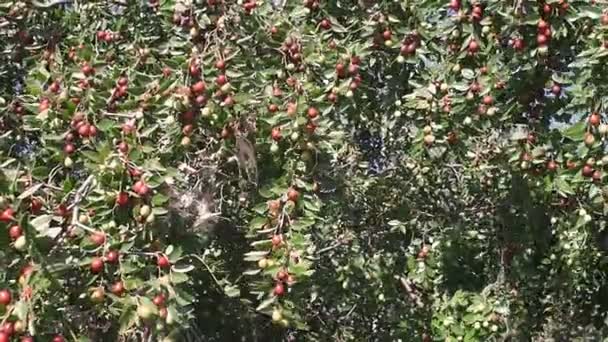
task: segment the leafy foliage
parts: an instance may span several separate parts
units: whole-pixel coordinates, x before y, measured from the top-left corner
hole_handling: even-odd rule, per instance
[[[56,341],[290,340],[439,341],[591,340],[606,336],[606,196],[605,58],[608,18],[603,1],[403,0],[399,1],[118,0],[114,1],[4,1],[0,10],[0,342],[27,336]]]

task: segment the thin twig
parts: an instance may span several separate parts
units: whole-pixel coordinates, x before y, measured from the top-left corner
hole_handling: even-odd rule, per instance
[[[338,242],[333,245],[323,248],[319,250],[318,250],[316,254],[319,255],[327,252],[341,246],[343,244],[342,242]]]
[[[79,208],[79,204],[85,196],[89,186],[94,179],[94,175],[89,175],[89,176],[76,192],[74,200],[72,204],[71,203],[72,209],[72,225],[78,225],[82,228],[86,230],[92,230],[92,229],[80,224],[78,221]]]
[[[194,259],[197,259],[203,264],[210,274],[212,278],[218,287],[223,290],[223,288],[219,281],[216,277],[211,269],[205,261],[203,255],[203,258],[202,258],[197,255],[193,254],[189,256],[196,258]]]
[[[399,277],[400,282],[403,287],[406,291],[410,299],[414,301],[416,305],[420,308],[424,307],[424,305],[422,301],[418,295],[416,294],[414,289],[406,278],[402,277]]]

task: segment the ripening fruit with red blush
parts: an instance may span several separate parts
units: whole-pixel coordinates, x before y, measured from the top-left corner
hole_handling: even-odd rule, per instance
[[[288,275],[287,271],[281,270],[277,272],[276,277],[277,279],[281,281],[285,281],[287,279]]]
[[[544,34],[540,34],[540,32],[537,36],[537,41],[538,45],[539,45],[543,46],[547,44],[548,40],[547,36]]]
[[[319,111],[314,107],[309,107],[307,111],[307,115],[309,119],[314,119],[319,115]]]
[[[584,165],[582,171],[582,175],[586,177],[591,177],[594,171],[592,167],[589,165]]]
[[[133,186],[133,191],[139,195],[142,196],[146,196],[149,192],[150,188],[148,186],[143,180],[138,180]]]
[[[41,100],[38,107],[40,113],[46,110],[50,107],[50,100],[46,98],[45,98]]]
[[[119,206],[126,206],[129,202],[129,197],[128,193],[123,191],[118,193],[116,199],[116,204]]]
[[[53,338],[52,342],[65,342],[65,340],[62,335],[57,335]]]
[[[493,100],[492,96],[488,95],[487,95],[483,97],[483,104],[488,105],[488,106],[493,104]]]
[[[223,70],[226,68],[226,64],[224,60],[218,60],[215,64],[216,69]]]
[[[11,207],[7,208],[0,214],[0,222],[8,223],[9,222],[13,220],[15,212]]]
[[[111,291],[114,295],[119,296],[119,297],[123,295],[125,291],[124,285],[122,281],[118,281],[111,286]]]
[[[91,261],[90,268],[91,272],[95,274],[100,273],[103,269],[104,263],[102,259],[97,257],[96,257]]]
[[[592,175],[592,179],[595,181],[601,181],[602,177],[602,172],[598,170],[595,170]]]
[[[199,81],[194,84],[193,84],[191,88],[192,92],[196,94],[200,94],[204,92],[206,88],[205,84],[203,81]]]
[[[277,234],[273,236],[271,240],[273,246],[279,246],[282,242],[283,240],[282,235],[278,234]]]
[[[274,295],[277,296],[282,296],[284,294],[285,290],[283,284],[279,283],[277,283],[274,288],[273,291]]]
[[[53,93],[55,93],[59,92],[60,87],[58,82],[57,81],[53,81],[49,86],[48,90]]]
[[[271,132],[271,138],[276,141],[280,141],[282,137],[281,131],[279,127],[274,127]]]
[[[170,262],[166,255],[158,255],[157,258],[157,266],[160,268],[166,268],[170,267]]]
[[[36,198],[32,198],[30,204],[30,212],[31,210],[32,214],[36,214],[40,213],[41,210],[43,205],[42,201]]]
[[[95,244],[96,246],[100,246],[102,245],[106,242],[106,238],[105,233],[101,232],[96,232],[92,234],[90,238],[94,245]]]
[[[122,141],[118,144],[117,149],[122,153],[127,153],[129,150],[129,145],[124,141]]]
[[[327,30],[331,28],[331,22],[327,19],[323,19],[320,23],[320,27],[325,30]]]
[[[342,63],[337,63],[335,67],[336,72],[340,75],[343,74],[344,74],[345,68],[344,64]]]
[[[200,74],[200,69],[196,64],[195,66],[194,64],[189,67],[189,72],[192,77],[198,77]]]
[[[392,32],[391,31],[387,29],[388,30],[383,31],[382,36],[384,40],[390,40],[392,36]]]
[[[164,295],[162,294],[157,294],[153,299],[153,303],[157,306],[162,306],[165,304],[165,300],[166,300]]]
[[[513,41],[513,45],[512,45],[515,50],[519,52],[524,50],[524,40],[520,38],[515,38]]]
[[[12,240],[16,240],[18,238],[23,235],[23,231],[20,225],[14,225],[9,228],[9,236]]]
[[[105,40],[106,38],[106,32],[101,30],[96,32],[96,36],[98,40]]]
[[[589,118],[589,123],[593,126],[599,126],[600,122],[601,122],[601,118],[599,114],[597,113],[592,113]]]
[[[299,198],[299,193],[296,189],[292,188],[290,188],[287,193],[287,197],[289,201],[290,200],[294,202],[297,202]]]
[[[87,63],[85,63],[81,68],[81,72],[86,76],[88,76],[94,74],[94,69]]]
[[[327,94],[327,98],[329,102],[335,103],[337,100],[337,95],[333,92],[331,92]]]
[[[182,128],[182,132],[185,136],[189,136],[193,133],[194,127],[192,124],[187,124]]]
[[[14,334],[15,332],[15,323],[11,321],[7,321],[6,320],[0,329],[0,331],[5,333],[10,336]]]
[[[5,289],[1,289],[3,290],[0,290],[0,305],[1,305],[5,306],[10,304],[12,299],[12,296],[9,290]]]
[[[10,335],[5,332],[1,331],[0,332],[0,342],[10,342]]]
[[[468,45],[468,51],[473,54],[479,51],[479,43],[476,42],[478,41],[472,40],[471,40]]]
[[[317,126],[313,123],[312,122],[308,122],[306,126],[306,130],[308,134],[314,134],[315,131]]]
[[[458,11],[460,9],[461,5],[460,0],[450,0],[449,7],[451,9],[454,11]]]
[[[114,264],[118,262],[119,261],[119,257],[120,255],[118,251],[114,250],[110,250],[105,254],[105,258],[108,263]]]
[[[89,129],[90,127],[90,125],[85,123],[81,125],[80,125],[78,129],[78,132],[79,136],[84,137],[88,137],[90,133]]]
[[[65,144],[63,149],[64,153],[69,154],[70,154],[74,153],[76,149],[75,145],[71,143],[66,143],[68,144]]]
[[[228,81],[226,76],[222,74],[220,74],[216,79],[216,84],[220,86],[221,86],[227,83],[227,81]]]
[[[556,96],[558,96],[561,92],[561,86],[558,84],[553,84],[551,88],[551,92]]]

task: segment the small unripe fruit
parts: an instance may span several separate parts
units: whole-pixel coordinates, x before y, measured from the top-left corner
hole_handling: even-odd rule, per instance
[[[105,297],[105,292],[103,288],[95,288],[91,294],[91,301],[94,303],[102,303]]]
[[[71,168],[73,165],[73,160],[71,158],[67,157],[64,160],[64,166],[67,168]]]
[[[85,214],[80,214],[78,218],[79,223],[83,224],[87,224],[89,221],[89,219],[87,215]]]
[[[144,206],[141,206],[139,214],[144,217],[146,217],[151,213],[151,209],[150,206],[146,205],[142,205]]]
[[[156,309],[157,308],[152,307],[148,305],[142,305],[138,306],[137,311],[138,316],[144,320],[149,320],[158,313]]]
[[[591,133],[586,133],[584,139],[584,143],[588,146],[592,146],[595,142],[595,136]]]
[[[283,318],[283,317],[282,313],[280,309],[274,309],[272,313],[272,321],[276,323],[277,322],[281,321]]]
[[[22,235],[17,238],[14,243],[14,246],[16,250],[21,251],[25,250],[27,246],[27,242],[26,237]]]
[[[270,148],[270,152],[273,154],[277,153],[279,152],[279,148],[278,144],[274,143],[273,143]]]

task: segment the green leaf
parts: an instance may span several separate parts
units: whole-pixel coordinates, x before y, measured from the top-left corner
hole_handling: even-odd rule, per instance
[[[247,253],[246,252],[244,260],[247,261],[257,261],[267,256],[269,252],[265,251],[252,251]]]
[[[569,127],[561,132],[563,136],[568,138],[574,141],[582,141],[587,128],[587,124],[585,121],[581,121]]]
[[[130,306],[125,309],[121,315],[119,319],[119,332],[121,335],[124,334],[128,331],[136,324],[137,320],[137,315],[136,311],[134,307]]]
[[[45,236],[48,231],[52,217],[51,215],[42,215],[36,217],[29,222],[30,225],[38,232],[40,236]]]
[[[277,298],[273,296],[271,297],[270,297],[261,302],[256,309],[256,311],[260,312],[267,308],[271,305],[276,302]]]

